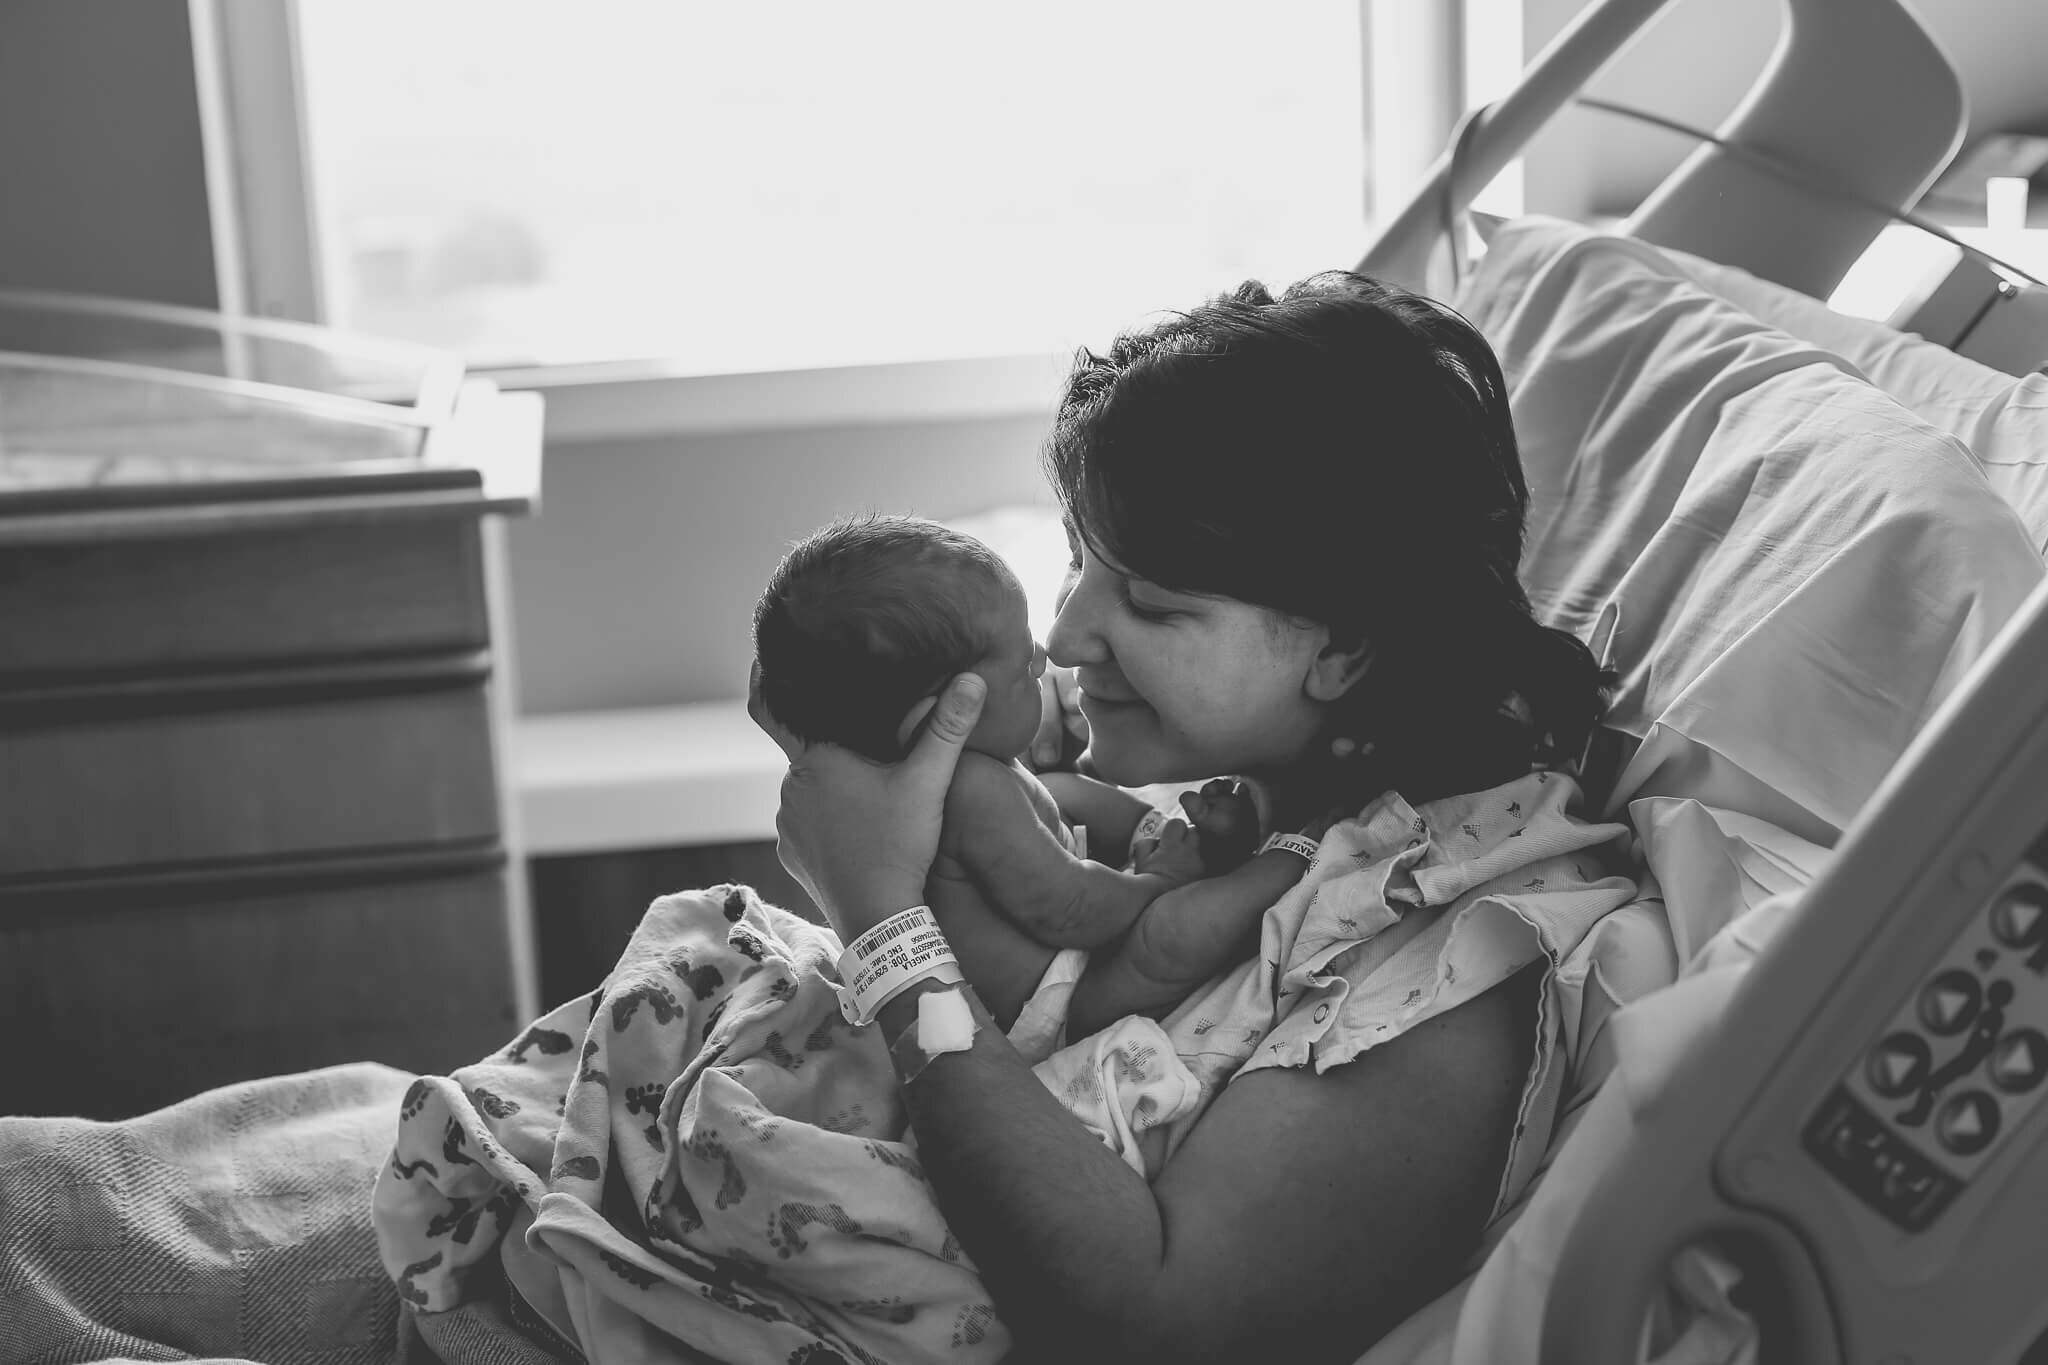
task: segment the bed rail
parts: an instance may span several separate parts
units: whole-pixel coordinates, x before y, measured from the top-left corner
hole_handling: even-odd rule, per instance
[[[1831,186],[1902,208],[1917,199],[1954,154],[1962,139],[1967,112],[1961,84],[1945,55],[1898,0],[1784,0],[1785,24],[1778,46],[1748,95],[1717,131],[1725,142],[1790,164],[1820,168]],[[1624,229],[1633,236],[1733,265],[1815,297],[1825,298],[1885,223],[1877,213],[1753,167],[1715,145],[1695,151],[1639,207]],[[1535,59],[1514,91],[1476,117],[1461,158],[1446,152],[1360,260],[1357,269],[1421,289],[1444,224],[1465,212],[1475,197],[1564,105],[1665,6],[1668,0],[1599,0],[1582,11]]]

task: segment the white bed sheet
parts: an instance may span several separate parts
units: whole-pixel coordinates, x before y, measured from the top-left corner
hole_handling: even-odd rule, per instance
[[[2001,492],[2032,491],[2017,463],[2005,481],[1931,417],[1976,435],[2019,433],[2036,397],[2008,379],[1961,396],[1929,380],[1914,411],[1861,378],[1885,356],[1882,336],[1860,364],[1774,328],[1703,287],[1699,276],[1646,244],[1536,218],[1503,227],[1455,302],[1493,342],[1509,380],[1532,498],[1524,576],[1540,614],[1591,638],[1608,636],[1623,679],[1610,720],[1635,748],[1606,805],[1635,827],[1650,891],[1661,892],[1665,914],[1615,916],[1566,966],[1579,992],[1568,1116],[1541,1179],[1476,1275],[1368,1353],[1364,1362],[1533,1362],[1551,1271],[1574,1212],[1688,1041],[1709,1025],[1879,780],[2043,575],[2039,536]],[[1726,1266],[1695,1256],[1673,1273],[1667,1307],[1690,1304],[1689,1328],[1661,1343],[1664,1365],[1748,1359],[1747,1325],[1725,1305]]]

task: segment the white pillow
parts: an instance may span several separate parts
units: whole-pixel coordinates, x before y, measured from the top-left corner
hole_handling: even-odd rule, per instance
[[[1843,357],[1885,391],[1924,420],[1959,438],[1969,447],[1992,487],[2021,514],[2038,551],[2048,552],[2048,375],[2034,373],[2018,378],[1961,356],[1915,335],[1901,333],[1880,323],[1840,315],[1812,298],[1740,270],[1668,249],[1662,254],[1693,281],[1767,323]]]
[[[1610,812],[1641,796],[1693,797],[1829,847],[1931,712],[2043,575],[2033,538],[1959,441],[1910,413],[1833,354],[1776,330],[1700,287],[1651,246],[1565,223],[1532,218],[1504,226],[1455,303],[1495,345],[1507,374],[1532,498],[1524,580],[1545,619],[1590,637],[1607,616],[1623,681],[1609,723],[1641,744],[1607,804]]]

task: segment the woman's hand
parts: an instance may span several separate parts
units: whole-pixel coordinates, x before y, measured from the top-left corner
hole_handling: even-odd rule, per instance
[[[938,844],[945,798],[964,742],[977,723],[987,684],[975,673],[958,674],[937,698],[920,702],[904,720],[904,732],[922,730],[906,757],[896,764],[880,764],[835,744],[807,744],[775,721],[762,702],[757,665],[749,689],[749,715],[783,750],[789,761],[777,818],[778,856],[847,942],[875,924],[925,900],[924,887]]]
[[[1089,734],[1087,721],[1080,711],[1077,675],[1074,669],[1048,665],[1040,679],[1042,714],[1038,732],[1023,757],[1026,765],[1039,772],[1075,769],[1077,760],[1087,747]]]

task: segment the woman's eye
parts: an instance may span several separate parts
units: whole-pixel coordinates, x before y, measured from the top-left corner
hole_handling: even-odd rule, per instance
[[[1122,599],[1123,606],[1132,616],[1140,620],[1156,623],[1168,621],[1177,613],[1169,610],[1144,606],[1134,600],[1126,592]]]

